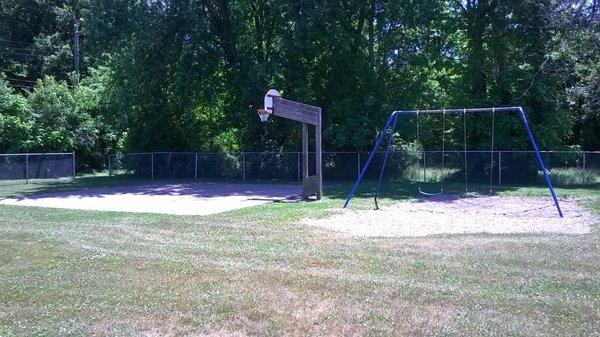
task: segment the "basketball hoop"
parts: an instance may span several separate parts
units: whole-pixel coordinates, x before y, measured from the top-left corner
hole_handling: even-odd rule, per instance
[[[266,122],[268,119],[269,115],[273,113],[273,98],[276,97],[281,97],[278,91],[274,89],[270,89],[266,94],[264,98],[264,108],[262,109],[258,109],[257,112],[260,118],[261,122]]]
[[[304,169],[302,175],[302,194],[305,199],[316,194],[317,200],[321,199],[323,191],[322,186],[322,137],[321,108],[319,107],[306,104],[282,98],[277,90],[270,89],[264,97],[264,108],[256,110],[262,122],[266,122],[271,114],[279,118],[291,120],[302,123],[302,151],[303,165]],[[315,126],[315,175],[309,175],[309,143],[309,126]]]
[[[271,112],[266,109],[258,109],[257,112],[259,116],[261,122],[267,122],[268,118],[271,113]]]

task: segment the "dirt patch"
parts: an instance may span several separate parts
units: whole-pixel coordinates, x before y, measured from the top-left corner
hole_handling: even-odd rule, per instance
[[[384,237],[423,236],[441,234],[464,234],[487,233],[497,234],[516,233],[536,233],[585,234],[590,232],[591,225],[600,222],[600,217],[592,214],[572,200],[561,200],[561,207],[565,218],[560,218],[551,199],[528,197],[505,197],[495,196],[472,198],[462,198],[455,196],[438,196],[425,199],[397,203],[392,206],[383,207],[379,210],[356,211],[351,209],[335,210],[337,213],[327,219],[304,219],[303,223],[314,226],[347,233],[354,236]]]
[[[26,206],[122,212],[153,213],[180,215],[208,215],[272,202],[298,196],[301,192],[299,185],[268,184],[248,184],[195,182],[176,184],[155,184],[133,185],[59,192],[2,199],[0,204],[22,206]]]

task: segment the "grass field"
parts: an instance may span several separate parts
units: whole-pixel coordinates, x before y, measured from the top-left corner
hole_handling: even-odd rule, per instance
[[[453,235],[418,238],[354,238],[297,224],[303,217],[325,217],[331,208],[339,208],[350,185],[338,184],[326,187],[327,198],[322,202],[276,203],[205,217],[134,214],[0,206],[0,336],[21,335],[164,335],[169,334],[306,335],[484,335],[598,335],[600,329],[600,225],[595,223],[591,234],[576,236],[552,235]],[[0,197],[44,191],[116,185],[136,181],[89,177],[70,183],[42,183],[23,185],[0,186]],[[558,189],[559,196],[577,198],[594,212],[600,213],[600,189],[574,189]],[[391,203],[415,196],[415,186],[387,184],[382,203]],[[500,194],[540,196],[548,193],[544,188],[505,188]],[[361,194],[351,204],[356,208],[372,208],[372,200]]]

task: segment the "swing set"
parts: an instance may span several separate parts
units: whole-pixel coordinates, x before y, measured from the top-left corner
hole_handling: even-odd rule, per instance
[[[350,192],[342,208],[347,208],[349,203],[361,182],[367,170],[370,166],[374,156],[386,136],[388,139],[383,162],[380,171],[376,191],[374,196],[375,208],[378,209],[378,198],[385,169],[393,141],[394,135],[399,117],[404,116],[416,116],[416,141],[420,143],[420,127],[419,116],[423,114],[442,114],[442,130],[441,185],[439,191],[426,191],[422,186],[422,181],[418,180],[418,192],[424,196],[436,196],[444,193],[444,179],[446,143],[445,135],[446,131],[446,118],[448,114],[458,114],[462,113],[463,118],[463,143],[464,165],[465,193],[468,193],[467,141],[466,126],[466,119],[467,113],[473,113],[492,112],[490,161],[490,183],[489,188],[490,194],[492,193],[493,177],[491,173],[494,163],[494,144],[495,122],[496,113],[513,112],[518,114],[530,141],[538,163],[550,192],[559,215],[563,217],[559,202],[541,156],[536,142],[522,107],[493,107],[489,108],[418,110],[405,110],[392,112],[378,138],[368,158]],[[423,165],[423,183],[426,178],[426,151],[423,151],[422,159]]]

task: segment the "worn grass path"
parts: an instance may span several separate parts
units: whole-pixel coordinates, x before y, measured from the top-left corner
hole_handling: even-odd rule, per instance
[[[175,334],[304,335],[308,334],[363,335],[399,334],[410,335],[597,335],[600,329],[600,232],[597,223],[589,235],[463,235],[416,238],[354,238],[297,224],[302,218],[326,216],[328,208],[339,207],[347,185],[331,186],[327,191],[330,198],[318,203],[277,203],[206,217],[168,216],[0,206],[0,335],[155,335]],[[598,190],[571,189],[558,191],[563,196],[578,197],[590,209],[600,213],[600,194]],[[541,195],[544,189],[509,189],[501,193],[516,195]],[[371,200],[358,198],[352,205],[358,208],[371,208]],[[407,186],[389,186],[396,193]],[[398,193],[398,199],[409,197],[410,193]],[[398,200],[384,199],[383,204]]]

